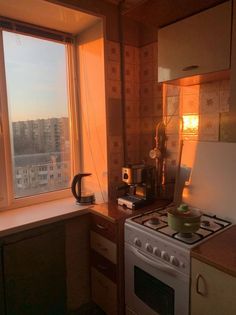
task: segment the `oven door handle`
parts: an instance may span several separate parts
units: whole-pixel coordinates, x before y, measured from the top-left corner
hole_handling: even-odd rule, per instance
[[[135,256],[136,256],[147,263],[153,267],[158,269],[169,274],[173,276],[173,275],[176,276],[177,274],[176,270],[173,268],[169,267],[169,266],[162,263],[157,262],[153,260],[147,256],[143,253],[142,253],[138,250],[132,247],[130,247],[130,249]]]

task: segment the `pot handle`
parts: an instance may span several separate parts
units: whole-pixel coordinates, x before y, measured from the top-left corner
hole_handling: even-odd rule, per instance
[[[189,223],[191,222],[185,222],[183,225],[187,227],[198,226],[199,226],[199,222],[195,222]]]

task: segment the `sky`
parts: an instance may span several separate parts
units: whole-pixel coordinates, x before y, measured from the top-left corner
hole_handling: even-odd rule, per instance
[[[7,83],[8,106],[9,110],[10,121],[31,120],[43,118],[58,117],[68,117],[66,71],[66,47],[63,43],[59,43],[4,31],[3,34],[5,66]]]

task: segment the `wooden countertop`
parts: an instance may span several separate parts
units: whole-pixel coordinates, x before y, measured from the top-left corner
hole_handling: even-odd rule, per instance
[[[207,241],[193,248],[191,252],[191,256],[220,270],[227,273],[232,275],[232,276],[236,277],[236,224],[228,229],[221,233],[213,237]]]
[[[165,206],[169,204],[171,202],[168,200],[156,200],[155,202],[149,205],[137,210],[133,210],[120,206],[115,202],[111,202],[100,204],[95,205],[91,207],[91,205],[89,208],[90,212],[104,217],[109,220],[114,222],[119,221],[123,221],[127,218],[138,214],[149,210],[153,210],[159,207]]]

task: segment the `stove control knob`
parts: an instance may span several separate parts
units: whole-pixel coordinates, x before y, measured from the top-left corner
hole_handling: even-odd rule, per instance
[[[140,239],[136,237],[135,239],[134,237],[134,244],[139,247],[143,246],[142,245],[141,240]]]
[[[159,248],[155,247],[154,246],[153,252],[156,256],[161,257],[161,252]]]
[[[168,253],[164,251],[162,251],[161,254],[161,258],[162,258],[167,261],[170,261],[170,257]]]
[[[171,256],[170,259],[171,264],[177,267],[181,264],[180,263],[178,259],[174,256]]]
[[[151,244],[147,243],[146,245],[146,249],[149,253],[153,253],[153,248]]]

